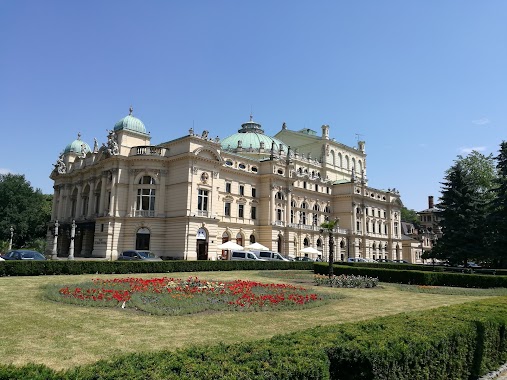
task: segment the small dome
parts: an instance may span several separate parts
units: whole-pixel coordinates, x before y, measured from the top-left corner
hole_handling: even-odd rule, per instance
[[[80,154],[85,153],[91,152],[90,146],[85,142],[81,140],[81,135],[79,132],[76,140],[66,146],[63,153],[65,154],[70,153]]]
[[[242,128],[236,133],[227,137],[221,141],[221,146],[223,150],[236,150],[238,147],[238,143],[240,140],[239,147],[246,151],[250,149],[257,151],[262,147],[266,152],[271,150],[273,142],[274,144],[274,150],[279,151],[282,147],[286,150],[285,144],[278,139],[265,135],[264,131],[259,123],[254,122],[252,116],[250,116],[250,121],[242,124]]]
[[[114,127],[114,131],[127,130],[145,134],[147,133],[144,123],[136,117],[132,116],[133,109],[134,108],[130,107],[129,114],[117,122]]]

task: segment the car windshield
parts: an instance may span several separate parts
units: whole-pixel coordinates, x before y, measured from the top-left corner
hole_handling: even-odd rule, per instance
[[[41,255],[37,252],[31,251],[23,251],[25,252],[21,252],[20,254],[23,259],[40,259]]]
[[[140,251],[138,252],[141,257],[146,258],[155,258],[155,256],[152,252],[148,251]]]

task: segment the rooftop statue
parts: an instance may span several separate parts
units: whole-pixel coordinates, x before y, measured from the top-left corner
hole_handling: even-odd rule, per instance
[[[66,165],[63,159],[63,154],[61,154],[57,160],[56,164],[54,164],[55,170],[57,170],[58,174],[65,174],[67,169],[66,170]]]
[[[119,147],[117,141],[116,133],[112,130],[108,130],[107,152],[109,156],[114,156],[119,155]]]

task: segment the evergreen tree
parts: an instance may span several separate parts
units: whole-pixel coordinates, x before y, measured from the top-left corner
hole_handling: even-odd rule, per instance
[[[465,266],[470,259],[476,259],[484,249],[484,239],[486,211],[486,203],[481,189],[470,179],[470,172],[462,160],[458,160],[447,172],[443,186],[440,202],[437,206],[440,210],[439,215],[442,219],[440,223],[443,234],[434,249],[434,256],[441,259],[447,259],[453,263],[461,263]]]
[[[14,227],[13,246],[17,248],[23,247],[32,242],[36,239],[45,238],[47,229],[46,223],[50,221],[52,196],[42,194],[41,189],[33,189],[28,181],[26,181],[24,175],[6,174],[0,176],[0,240],[6,241],[10,239],[10,227]]]
[[[493,198],[490,203],[490,214],[488,218],[489,241],[490,255],[494,265],[498,267],[505,267],[507,264],[507,142],[503,141],[500,145],[500,151],[496,158],[497,162],[497,177],[494,182],[494,187],[491,192]]]

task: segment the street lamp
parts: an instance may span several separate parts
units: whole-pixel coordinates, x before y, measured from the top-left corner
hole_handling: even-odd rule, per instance
[[[335,228],[338,224],[340,219],[336,219],[332,221],[327,221],[321,224],[321,227],[320,232],[322,233],[326,232],[328,233],[329,241],[329,270],[328,274],[330,278],[333,276],[333,266],[334,242],[333,233]]]
[[[57,258],[57,252],[58,236],[59,230],[58,232],[59,227],[59,223],[57,219],[55,222],[54,229],[54,237],[52,253],[52,258],[55,259]]]
[[[12,248],[13,235],[14,229],[11,225],[10,230],[10,237],[8,250],[10,251]]]

